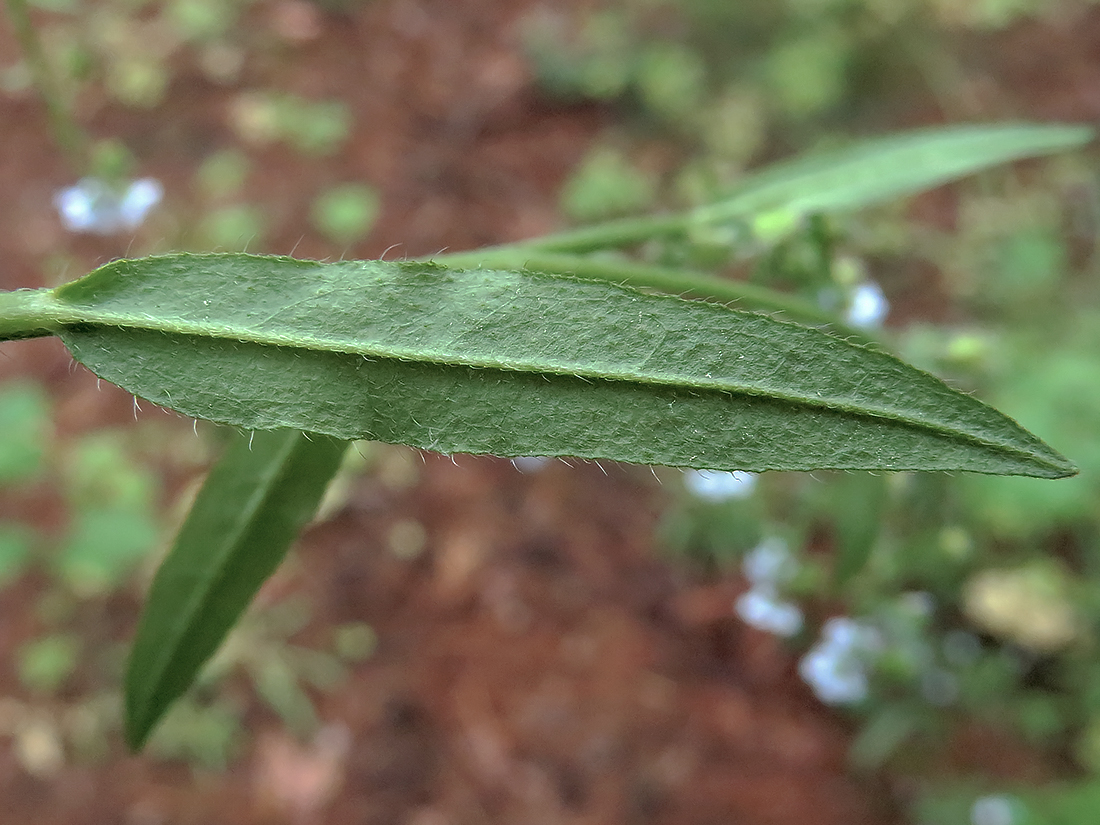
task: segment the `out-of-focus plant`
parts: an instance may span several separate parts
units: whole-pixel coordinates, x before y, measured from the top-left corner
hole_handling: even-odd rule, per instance
[[[333,243],[345,247],[363,239],[369,232],[377,216],[379,209],[378,196],[372,188],[364,185],[350,183],[331,187],[322,192],[314,201],[311,211],[311,219],[314,226]]]

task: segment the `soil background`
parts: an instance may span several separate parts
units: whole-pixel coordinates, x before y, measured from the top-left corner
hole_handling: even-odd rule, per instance
[[[379,650],[334,692],[314,694],[325,726],[314,741],[300,742],[241,685],[251,735],[243,755],[221,774],[126,754],[117,737],[99,762],[68,762],[47,776],[27,773],[7,740],[0,740],[0,822],[145,825],[283,822],[439,825],[492,822],[833,825],[901,823],[909,786],[903,777],[853,774],[846,763],[850,724],[817,702],[796,675],[794,655],[778,641],[737,621],[730,606],[746,585],[737,575],[703,581],[661,559],[652,533],[669,494],[646,468],[555,463],[529,474],[495,458],[424,456],[408,486],[394,488],[369,475],[357,483],[337,512],[305,533],[295,561],[264,589],[264,600],[304,592],[314,607],[312,622],[296,639],[307,643],[334,622],[368,621],[378,633]],[[120,136],[167,192],[164,214],[188,215],[190,178],[203,157],[240,141],[227,124],[234,97],[250,85],[345,101],[355,115],[352,138],[337,155],[319,163],[280,145],[246,147],[257,166],[246,185],[246,199],[263,206],[274,228],[263,251],[311,257],[415,256],[525,238],[563,226],[557,211],[559,187],[597,135],[619,115],[612,107],[558,102],[541,93],[523,56],[519,25],[536,7],[566,14],[584,4],[489,0],[379,0],[338,11],[298,2],[259,3],[246,20],[253,34],[280,42],[279,58],[251,61],[233,88],[212,84],[182,56],[163,104],[153,111],[130,110],[93,95],[79,102],[79,116],[94,136]],[[43,260],[62,249],[86,269],[128,252],[132,239],[66,235],[52,206],[53,193],[73,178],[50,139],[42,105],[30,94],[0,97],[0,287],[43,286]],[[982,40],[970,58],[985,66],[974,93],[995,101],[996,115],[1085,122],[1100,116],[1100,15],[1098,11],[1070,29],[1032,22]],[[75,367],[58,341],[37,339],[0,348],[0,379],[28,376],[45,383],[55,403],[58,439],[162,415]],[[366,244],[336,251],[308,228],[308,205],[323,184],[346,180],[368,181],[382,193],[382,216]],[[33,603],[43,584],[32,574],[4,592],[0,605],[0,696],[26,698],[10,664],[16,648],[37,632]],[[1053,770],[1021,747],[973,731],[944,756],[952,770],[977,765],[1007,778],[1043,778]],[[141,603],[128,592],[97,606],[87,619],[102,635],[124,641],[132,630]],[[54,497],[40,491],[1,503],[56,534],[65,517]],[[405,560],[385,546],[391,526],[411,518],[425,525],[425,552]],[[945,119],[933,102],[914,98],[898,126]],[[167,466],[167,505],[196,472]],[[935,195],[917,207],[949,223],[952,199]],[[0,66],[15,62],[17,46],[0,22]],[[163,424],[181,444],[196,444],[189,420]],[[149,248],[171,233],[154,218],[141,236]]]

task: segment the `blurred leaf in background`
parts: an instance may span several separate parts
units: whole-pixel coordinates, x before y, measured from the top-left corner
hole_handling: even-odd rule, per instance
[[[337,246],[346,247],[363,239],[368,235],[379,212],[379,199],[375,190],[365,184],[347,183],[326,188],[314,201],[311,208],[311,221],[314,227]]]
[[[50,425],[50,406],[44,391],[37,385],[24,382],[8,382],[0,393],[0,473],[0,484],[26,483],[41,473]]]

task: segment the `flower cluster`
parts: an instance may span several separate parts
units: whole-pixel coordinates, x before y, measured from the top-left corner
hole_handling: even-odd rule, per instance
[[[751,584],[750,590],[738,598],[734,606],[737,613],[747,624],[779,636],[788,637],[798,633],[803,623],[802,611],[794,604],[783,600],[779,594],[780,587],[790,581],[797,572],[797,563],[784,541],[777,538],[770,538],[764,540],[743,558],[742,571]]]
[[[872,675],[877,673],[884,679],[904,683],[930,705],[944,707],[958,701],[960,687],[956,669],[969,666],[979,654],[979,644],[973,636],[961,631],[952,631],[944,636],[939,654],[928,629],[935,611],[935,602],[927,592],[904,592],[896,599],[880,606],[872,620],[838,617],[828,620],[822,628],[819,640],[801,660],[799,673],[824,703],[838,705],[857,704],[868,697]]]
[[[144,178],[133,181],[124,189],[115,187],[97,177],[85,177],[76,184],[56,192],[54,203],[65,227],[69,232],[104,235],[109,235],[124,231],[134,231],[143,223],[147,215],[163,199],[163,185],[153,178]]]
[[[855,704],[865,699],[869,692],[869,675],[876,659],[880,656],[884,648],[884,641],[880,632],[874,627],[847,617],[837,617],[827,620],[822,629],[820,639],[802,659],[799,665],[799,674],[823,702],[834,705]]]

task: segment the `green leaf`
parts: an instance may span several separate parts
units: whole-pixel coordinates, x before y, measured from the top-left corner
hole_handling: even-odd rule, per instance
[[[202,488],[174,545],[155,577],[131,653],[126,683],[126,737],[131,748],[138,749],[170,704],[186,690],[204,662],[212,654],[263,583],[280,562],[298,531],[310,518],[329,480],[338,468],[346,445],[329,437],[277,430],[237,436]]]
[[[863,141],[845,149],[801,157],[769,167],[747,179],[729,199],[694,210],[693,219],[700,223],[714,223],[776,211],[796,216],[825,212],[852,210],[916,193],[994,166],[1024,158],[1050,154],[1083,145],[1095,136],[1091,128],[1078,126],[1013,125],[940,127]]]
[[[39,385],[20,382],[13,382],[6,385],[0,395],[0,484],[26,483],[32,480],[41,470],[46,444],[51,412],[48,397]]]
[[[456,271],[417,262],[349,261],[325,264],[277,257],[179,254],[112,263],[49,294],[30,293],[77,359],[101,376],[142,397],[188,414],[251,429],[299,428],[343,439],[369,438],[451,453],[569,456],[716,469],[925,469],[1061,477],[1075,472],[1069,462],[1007,417],[885,353],[848,343],[820,331],[717,305],[643,293],[614,285],[528,272]]]
[[[871,555],[880,532],[883,512],[887,503],[887,487],[884,477],[868,474],[851,474],[834,481],[833,499],[836,505],[831,508],[835,521],[837,555],[834,576],[837,583],[843,585],[862,570]]]
[[[539,238],[509,248],[578,253],[635,245],[658,237],[677,236],[726,223],[749,222],[754,229],[773,230],[791,226],[809,214],[853,210],[892,198],[907,196],[1004,163],[1051,154],[1081,146],[1094,139],[1094,130],[1081,126],[1020,124],[937,127],[864,140],[842,149],[801,156],[750,173],[726,199],[687,212],[649,215],[620,219]]]

